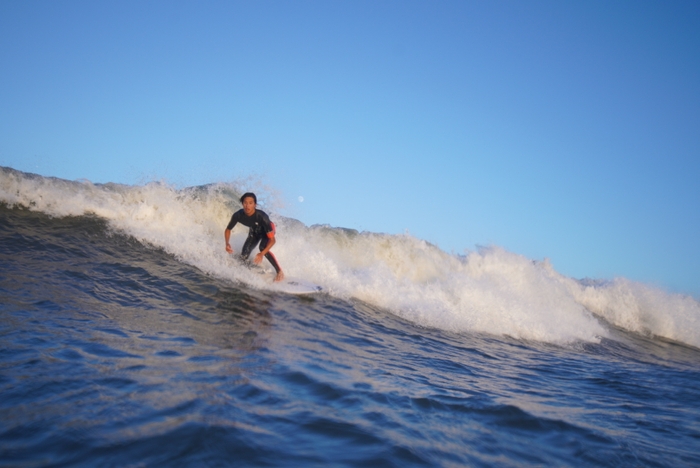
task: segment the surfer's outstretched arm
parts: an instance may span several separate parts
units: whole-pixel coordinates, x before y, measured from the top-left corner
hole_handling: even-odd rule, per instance
[[[229,242],[230,240],[231,231],[230,229],[226,229],[224,234],[225,240],[225,248],[228,253],[233,253],[233,250]]]
[[[263,257],[265,257],[274,245],[275,245],[276,241],[274,237],[271,237],[266,243],[265,247],[261,249],[259,253],[255,256],[254,263],[259,264],[262,262]],[[261,242],[261,246],[262,248],[262,244]]]

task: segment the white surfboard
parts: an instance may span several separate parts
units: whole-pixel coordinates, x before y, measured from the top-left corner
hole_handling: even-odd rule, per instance
[[[275,290],[290,294],[302,295],[322,292],[322,287],[313,283],[302,279],[286,276],[285,279],[279,282],[274,282],[275,272],[266,271],[261,269],[259,272],[266,282],[269,281],[269,288]]]
[[[279,282],[273,282],[271,285],[272,289],[281,291],[285,293],[298,295],[311,294],[322,292],[322,287],[304,280],[293,278],[286,278]]]

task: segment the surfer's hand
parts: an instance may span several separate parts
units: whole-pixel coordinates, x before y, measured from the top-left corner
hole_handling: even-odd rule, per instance
[[[263,255],[262,253],[258,253],[254,258],[254,260],[253,260],[255,264],[259,264],[261,263],[263,259]]]
[[[233,253],[233,250],[230,244],[226,244],[226,251],[229,253]]]

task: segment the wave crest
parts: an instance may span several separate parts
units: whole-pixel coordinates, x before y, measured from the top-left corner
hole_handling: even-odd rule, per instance
[[[622,278],[611,281],[576,280],[559,274],[548,261],[534,261],[496,246],[482,247],[464,256],[448,254],[428,242],[406,235],[391,235],[315,225],[309,227],[298,221],[269,212],[277,224],[278,240],[275,252],[287,274],[321,284],[330,294],[347,299],[358,299],[386,309],[418,325],[456,331],[480,332],[555,343],[582,341],[594,342],[609,335],[606,322],[635,333],[658,336],[700,347],[700,303],[691,297],[671,293]],[[0,168],[0,202],[42,212],[55,217],[93,215],[104,218],[112,228],[165,251],[209,274],[261,288],[267,287],[260,276],[239,265],[224,250],[223,231],[233,211],[239,208],[238,198],[244,190],[235,184],[220,183],[178,190],[164,183],[153,183],[137,186],[75,182],[23,173],[9,168]],[[233,248],[239,250],[246,236],[246,229],[237,227],[231,237]]]

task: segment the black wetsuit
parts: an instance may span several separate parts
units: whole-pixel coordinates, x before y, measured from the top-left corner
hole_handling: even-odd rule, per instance
[[[256,209],[255,213],[251,216],[247,216],[242,208],[233,214],[229,223],[226,229],[231,231],[238,222],[243,225],[249,227],[249,231],[248,236],[243,246],[241,256],[244,260],[248,259],[253,248],[260,242],[259,249],[261,251],[265,249],[270,239],[274,237],[275,233],[275,226],[270,220],[268,215],[263,211]],[[275,269],[278,274],[282,270],[272,252],[269,251],[265,256]]]

